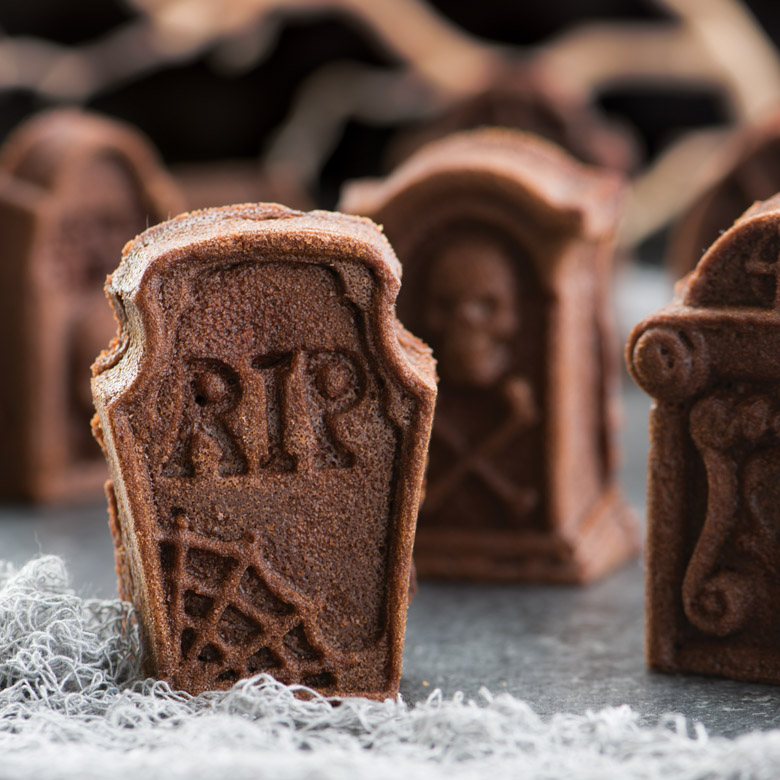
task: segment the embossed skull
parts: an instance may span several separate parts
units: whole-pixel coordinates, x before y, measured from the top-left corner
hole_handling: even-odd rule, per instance
[[[510,367],[512,357],[511,340],[517,331],[519,318],[516,283],[511,260],[506,251],[498,242],[486,236],[470,235],[450,243],[440,252],[431,265],[428,292],[427,329],[444,379],[456,384],[486,387],[501,379]]]

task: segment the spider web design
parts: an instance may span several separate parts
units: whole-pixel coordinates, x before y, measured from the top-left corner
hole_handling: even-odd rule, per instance
[[[165,598],[172,626],[172,638],[180,653],[173,678],[199,678],[210,688],[230,688],[238,679],[264,672],[287,684],[299,683],[321,690],[339,690],[338,668],[355,664],[354,654],[337,651],[326,643],[315,622],[321,605],[291,592],[281,579],[274,575],[254,547],[254,535],[230,543],[209,539],[190,530],[185,517],[179,515],[171,532],[160,536],[158,542]]]

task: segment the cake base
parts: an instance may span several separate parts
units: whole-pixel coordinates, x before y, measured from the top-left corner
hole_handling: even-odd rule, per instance
[[[442,528],[417,528],[414,556],[418,578],[480,581],[485,582],[515,582],[549,584],[583,584],[596,580],[636,556],[639,550],[638,524],[635,513],[625,502],[617,489],[613,487],[605,493],[567,540],[563,532],[501,531],[489,530],[479,533],[469,530]]]

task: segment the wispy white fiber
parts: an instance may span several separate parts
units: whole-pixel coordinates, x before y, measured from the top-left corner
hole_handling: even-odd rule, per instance
[[[518,778],[585,780],[765,778],[775,780],[780,772],[780,731],[749,734],[734,740],[708,737],[702,729],[690,731],[682,718],[669,718],[653,727],[640,726],[638,715],[626,706],[583,715],[562,714],[543,720],[524,702],[506,694],[493,697],[485,690],[479,703],[433,694],[426,702],[410,707],[399,700],[379,703],[361,699],[330,701],[316,695],[307,702],[294,697],[293,690],[264,675],[239,683],[230,691],[193,697],[139,676],[139,643],[129,608],[118,601],[83,600],[69,589],[64,563],[54,556],[33,560],[18,572],[0,563],[0,780],[103,780],[107,778],[193,780],[207,778],[296,780],[363,779],[442,780]]]

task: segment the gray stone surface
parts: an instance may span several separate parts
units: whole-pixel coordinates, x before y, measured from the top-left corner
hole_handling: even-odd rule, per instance
[[[482,586],[424,583],[409,612],[402,692],[408,702],[423,699],[438,687],[449,695],[461,689],[469,698],[478,698],[481,685],[496,693],[507,691],[528,701],[542,716],[564,711],[579,713],[608,706],[628,704],[641,713],[645,722],[654,722],[666,713],[681,713],[706,726],[714,734],[735,735],[755,728],[764,729],[780,726],[780,688],[691,676],[669,676],[647,672],[643,660],[643,575],[640,563],[633,563],[601,582],[586,588],[557,587]],[[112,552],[104,502],[58,510],[0,506],[0,558],[21,564],[37,553],[55,553],[66,558],[75,587],[84,594],[111,598],[116,594]],[[623,487],[641,517],[644,513],[644,498],[648,400],[626,382]],[[630,323],[658,306],[667,286],[653,273],[629,280],[641,293],[630,299],[624,319]]]
[[[643,567],[637,561],[596,584],[586,587],[526,587],[458,585],[423,583],[409,613],[402,692],[406,699],[414,702],[440,687],[447,695],[461,689],[469,698],[478,698],[481,685],[494,693],[505,691],[528,701],[539,714],[548,716],[558,712],[582,713],[608,706],[630,705],[649,724],[668,713],[681,713],[705,725],[710,733],[731,736],[755,729],[780,727],[780,688],[697,676],[670,676],[647,671],[643,656]],[[625,383],[623,488],[640,515],[644,519],[645,466],[648,446],[646,429],[649,399]]]
[[[648,672],[643,660],[642,571],[636,563],[600,583],[584,589],[540,587],[531,588],[458,586],[425,584],[410,611],[401,691],[406,699],[414,702],[440,687],[447,695],[461,689],[468,697],[477,699],[482,685],[494,694],[505,691],[528,701],[539,714],[548,716],[558,712],[578,713],[627,704],[642,714],[644,723],[654,723],[666,713],[681,713],[705,725],[712,734],[732,735],[780,726],[780,692],[776,687],[693,676],[671,676]]]

